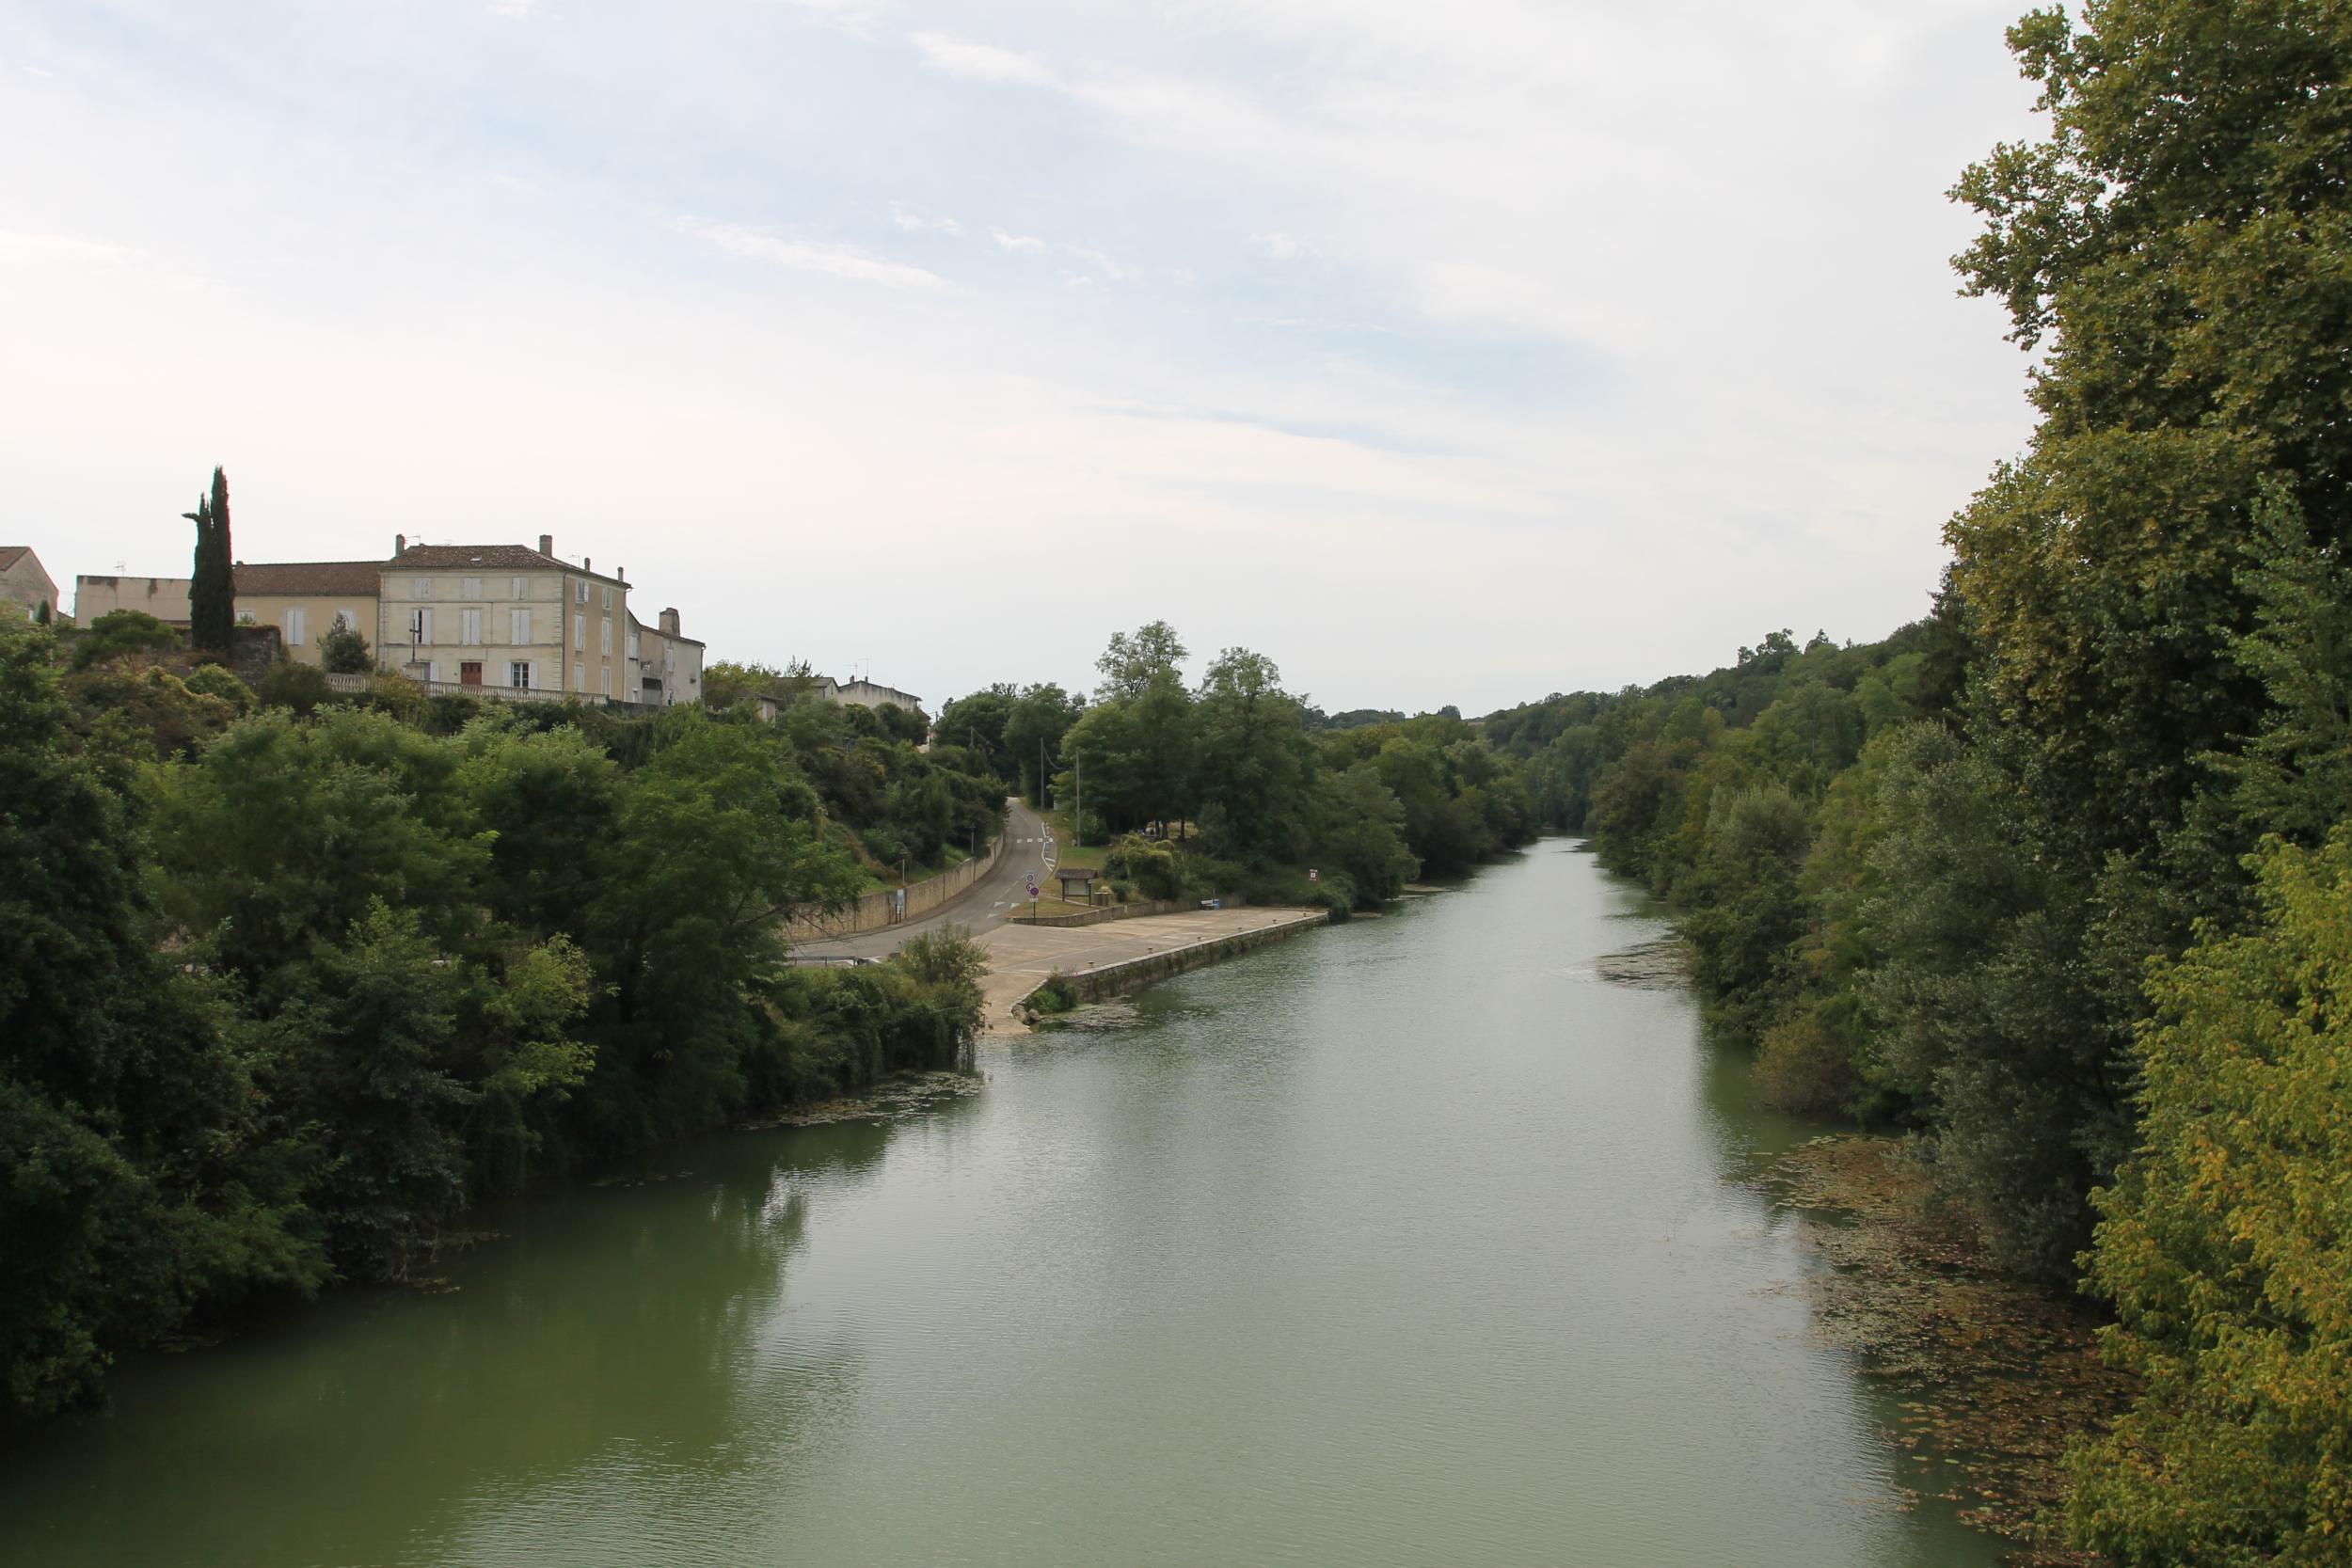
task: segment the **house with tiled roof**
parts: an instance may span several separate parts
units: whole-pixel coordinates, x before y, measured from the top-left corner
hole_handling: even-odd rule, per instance
[[[623,575],[595,573],[592,559],[576,565],[554,556],[552,535],[541,534],[536,549],[519,544],[413,545],[397,536],[392,559],[379,565],[378,662],[437,689],[482,690],[505,697],[637,701],[637,683],[627,654],[628,585]]]
[[[0,600],[19,605],[27,619],[42,620],[44,607],[51,618],[62,612],[56,587],[30,546],[0,546]]]
[[[238,619],[278,627],[288,657],[314,664],[321,661],[320,639],[340,620],[366,637],[379,668],[406,674],[435,690],[523,700],[577,700],[667,705],[700,702],[705,644],[682,634],[678,610],[666,607],[650,626],[631,613],[625,570],[597,574],[589,559],[575,564],[554,555],[552,535],[541,534],[536,547],[519,544],[411,544],[400,534],[388,560],[234,563]],[[135,609],[183,627],[188,625],[190,579],[84,576],[77,579],[76,613],[85,624],[114,609]]]
[[[321,663],[321,639],[339,620],[373,640],[378,619],[378,578],[383,562],[371,561],[295,562],[234,562],[235,615],[241,623],[278,626],[287,657],[302,662]],[[183,628],[190,621],[191,578],[82,575],[76,578],[76,619],[86,626],[108,611],[129,608]]]

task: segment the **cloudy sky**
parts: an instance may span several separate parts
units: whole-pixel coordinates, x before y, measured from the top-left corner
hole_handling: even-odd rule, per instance
[[[2001,36],[2023,1],[1181,0],[1149,7],[1091,0],[0,0],[0,543],[31,543],[61,582],[80,572],[186,573],[186,511],[216,461],[228,467],[242,559],[363,558],[412,540],[532,541],[627,572],[649,609],[675,603],[714,656],[870,672],[935,701],[994,680],[1087,682],[1109,632],[1165,616],[1200,656],[1246,643],[1327,706],[1491,707],[1711,666],[1774,626],[1868,640],[1920,613],[1940,563],[1940,525],[2028,430],[2021,361],[1991,303],[1958,299],[1947,261],[1972,226],[1942,195],[1966,161],[2035,127]]]

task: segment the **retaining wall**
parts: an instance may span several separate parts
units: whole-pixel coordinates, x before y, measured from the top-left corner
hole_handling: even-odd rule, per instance
[[[1017,912],[1007,916],[1010,923],[1046,927],[1073,927],[1089,926],[1114,920],[1183,912],[1197,908],[1198,904],[1180,900],[1167,900],[1148,903],[1106,906],[1075,913],[1034,916]]]
[[[1301,911],[1297,918],[1276,925],[1250,930],[1058,977],[1080,1002],[1092,1002],[1135,991],[1152,984],[1267,945],[1329,922],[1330,913],[1327,910]]]
[[[865,895],[839,912],[805,914],[786,923],[782,929],[787,942],[811,942],[881,929],[933,911],[973,886],[1003,855],[1008,834],[1002,823],[988,852],[907,888],[904,915],[896,913],[897,888],[885,889]]]

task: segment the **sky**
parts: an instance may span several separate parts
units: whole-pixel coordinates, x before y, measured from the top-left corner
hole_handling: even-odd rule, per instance
[[[186,576],[190,509],[216,462],[230,474],[236,554],[245,561],[372,558],[411,541],[532,543],[628,574],[642,620],[673,604],[713,657],[866,672],[933,704],[996,681],[1086,687],[1112,632],[1166,618],[1195,656],[1247,645],[1326,709],[1496,707],[1717,666],[1775,627],[1866,641],[1924,613],[1948,517],[2029,433],[2025,361],[1994,302],[1961,298],[1948,261],[1976,226],[1945,194],[1969,161],[2039,128],[2002,37],[2023,1],[1188,0],[1148,6],[1073,0],[0,0],[0,544],[31,544],[62,586],[79,572]]]

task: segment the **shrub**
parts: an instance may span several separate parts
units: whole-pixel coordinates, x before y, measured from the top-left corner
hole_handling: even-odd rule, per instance
[[[74,645],[71,665],[78,672],[104,660],[130,656],[161,654],[177,650],[181,645],[181,634],[171,626],[145,612],[121,609],[99,617]]]
[[[271,667],[255,688],[261,705],[286,708],[300,716],[306,716],[319,705],[331,700],[334,694],[324,672],[308,664],[282,662]]]
[[[188,692],[216,698],[228,704],[236,716],[241,717],[252,711],[256,705],[255,693],[246,682],[225,667],[217,664],[206,664],[199,667],[182,681]]]
[[[374,669],[369,643],[359,632],[338,617],[335,623],[321,638],[320,644],[323,668],[330,673],[364,674]]]

